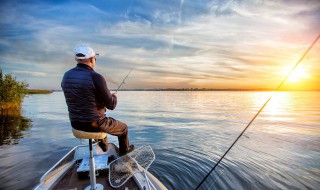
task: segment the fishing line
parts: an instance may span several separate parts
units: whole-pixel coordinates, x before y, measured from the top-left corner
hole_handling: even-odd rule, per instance
[[[226,155],[240,138],[243,134],[256,118],[265,107],[271,99],[273,94],[271,94],[271,95],[259,110],[254,116],[244,129],[236,139],[231,145],[228,149],[214,166],[204,178],[195,189],[195,190],[199,189],[199,188],[203,183],[215,169],[224,158]],[[313,47],[319,39],[320,38],[320,34],[313,42],[310,46],[290,71],[278,86],[275,90],[274,92],[278,91],[281,88],[288,78],[292,73],[298,66],[304,58],[306,55]]]
[[[219,174],[214,180],[208,188],[208,189],[212,189],[210,188],[216,183],[218,178],[222,175],[224,174],[224,170],[220,170]]]

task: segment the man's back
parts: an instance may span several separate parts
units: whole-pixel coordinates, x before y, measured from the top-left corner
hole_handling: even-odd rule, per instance
[[[68,104],[69,116],[71,121],[90,122],[98,120],[99,118],[96,101],[96,91],[92,77],[92,75],[94,72],[89,66],[82,64],[78,64],[76,67],[66,72],[64,75],[61,85],[65,95],[67,106]]]

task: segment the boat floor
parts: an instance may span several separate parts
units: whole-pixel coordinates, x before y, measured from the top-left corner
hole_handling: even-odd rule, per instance
[[[89,177],[86,179],[78,179],[77,168],[78,167],[73,166],[72,168],[62,179],[53,189],[56,190],[64,190],[68,189],[77,190],[82,190],[86,188],[90,184],[90,180]],[[122,186],[118,188],[112,188],[109,183],[108,176],[108,174],[103,174],[101,175],[96,177],[97,184],[98,183],[104,185],[104,189],[112,189],[123,190],[127,187],[131,190],[139,190],[139,189],[135,182],[133,178],[131,178]]]

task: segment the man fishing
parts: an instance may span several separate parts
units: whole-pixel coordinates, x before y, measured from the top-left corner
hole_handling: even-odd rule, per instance
[[[94,52],[92,48],[85,46],[81,46],[75,49],[75,59],[77,63],[76,67],[66,72],[62,80],[61,84],[65,97],[68,108],[71,125],[74,129],[87,132],[104,132],[118,137],[119,145],[119,155],[122,156],[130,152],[134,149],[134,145],[129,145],[128,132],[128,128],[126,124],[111,117],[105,116],[106,109],[114,110],[117,104],[117,100],[118,96],[117,92],[112,94],[108,88],[104,77],[93,70],[95,66],[96,59],[99,55]],[[99,140],[99,145],[103,151],[107,150],[106,138],[102,140]]]

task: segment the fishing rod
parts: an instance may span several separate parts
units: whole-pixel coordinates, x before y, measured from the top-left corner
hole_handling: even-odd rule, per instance
[[[116,90],[115,93],[120,89],[123,84],[125,84],[125,81],[130,74],[133,69],[131,69],[121,83]]]
[[[271,95],[259,110],[254,116],[244,129],[236,139],[231,145],[228,149],[214,166],[204,178],[195,189],[195,190],[199,189],[199,188],[203,183],[215,169],[224,158],[226,155],[236,143],[248,128],[260,113],[265,107],[271,99],[273,94],[271,94]],[[275,90],[274,92],[278,91],[281,88],[288,78],[292,73],[298,66],[307,54],[313,47],[319,39],[320,37],[320,33],[318,36],[313,42],[310,46],[290,71],[278,86]]]

